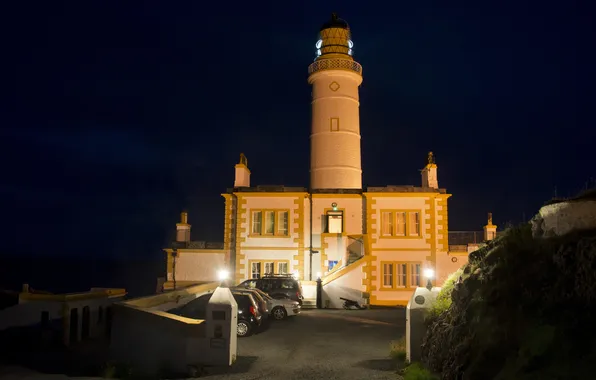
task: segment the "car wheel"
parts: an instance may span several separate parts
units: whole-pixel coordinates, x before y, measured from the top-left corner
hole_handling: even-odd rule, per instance
[[[249,323],[245,321],[239,321],[237,324],[237,336],[241,337],[245,337],[250,335],[251,329],[251,327]]]
[[[287,317],[287,313],[285,309],[285,308],[278,306],[273,309],[271,313],[275,320],[282,320],[286,318]]]

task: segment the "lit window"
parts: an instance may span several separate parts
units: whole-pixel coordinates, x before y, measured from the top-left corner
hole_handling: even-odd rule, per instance
[[[396,215],[396,236],[405,236],[406,234],[406,213],[404,212],[397,212]]]
[[[407,283],[407,265],[405,264],[397,264],[397,276],[396,287],[405,287]]]
[[[410,212],[408,213],[409,217],[409,236],[419,236],[420,234],[420,222],[419,213],[417,212]]]
[[[262,218],[262,212],[260,211],[254,211],[252,214],[252,234],[261,234]]]
[[[387,263],[383,265],[383,286],[386,287],[393,287],[393,264]]]
[[[422,267],[421,263],[404,263],[386,262],[382,264],[382,278],[381,283],[384,288],[402,289],[413,288],[421,286],[422,276]]]
[[[417,263],[413,264],[411,264],[411,271],[410,280],[411,278],[410,285],[413,287],[417,287],[421,286],[421,264]]]
[[[393,213],[391,212],[383,212],[382,215],[382,222],[381,220],[382,228],[382,232],[383,236],[389,236],[393,235]]]
[[[288,235],[288,212],[286,211],[280,211],[279,213],[278,211],[277,228],[277,235]]]
[[[264,234],[269,235],[270,235],[274,234],[275,228],[275,212],[273,211],[266,211],[265,214],[265,229]]]
[[[252,216],[251,235],[265,235],[288,236],[289,220],[289,215],[288,211],[264,210],[252,210]]]
[[[261,263],[259,262],[253,262],[251,266],[251,278],[254,279],[259,279],[261,276]]]

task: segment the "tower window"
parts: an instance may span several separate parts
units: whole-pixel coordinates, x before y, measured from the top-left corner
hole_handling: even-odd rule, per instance
[[[339,131],[339,118],[331,118],[330,121],[330,129],[332,132],[335,131]]]

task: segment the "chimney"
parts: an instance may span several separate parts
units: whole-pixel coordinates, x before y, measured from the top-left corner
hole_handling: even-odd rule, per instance
[[[438,189],[439,187],[438,185],[437,166],[435,163],[435,158],[432,152],[428,152],[427,164],[421,172],[422,176],[422,187]]]
[[[492,219],[492,213],[488,213],[488,218],[487,225],[484,226],[484,241],[488,241],[493,240],[496,236],[496,234],[497,226],[493,224]]]
[[[235,177],[234,186],[235,188],[240,187],[250,187],[250,175],[251,173],[247,165],[247,159],[245,155],[241,152],[239,163],[235,165]]]
[[[176,236],[176,241],[179,242],[189,242],[190,240],[190,232],[191,226],[188,222],[188,213],[185,211],[181,213],[180,222],[176,224],[177,231]]]

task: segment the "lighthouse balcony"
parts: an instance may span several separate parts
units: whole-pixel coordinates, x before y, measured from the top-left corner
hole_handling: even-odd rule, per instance
[[[327,70],[346,70],[354,72],[362,75],[362,67],[359,63],[352,60],[339,58],[329,58],[327,59],[321,59],[316,61],[309,65],[308,69],[309,75],[320,71]]]

